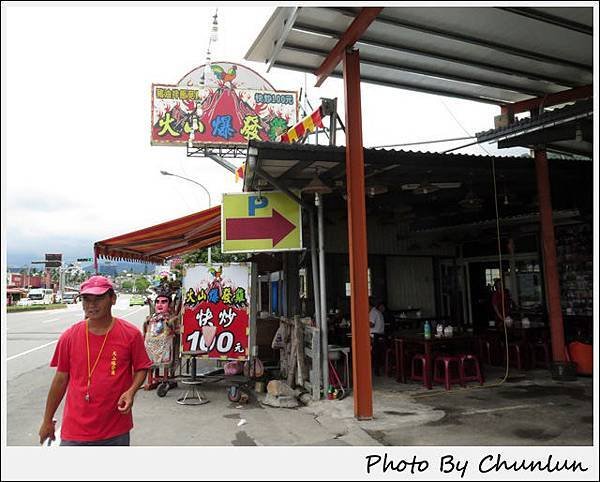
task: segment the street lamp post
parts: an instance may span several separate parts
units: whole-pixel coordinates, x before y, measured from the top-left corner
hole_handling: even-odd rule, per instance
[[[192,179],[176,174],[171,173],[163,170],[161,170],[160,173],[166,176],[172,176],[180,178],[186,180],[195,184],[201,187],[207,195],[209,204],[209,208],[212,207],[211,195],[204,185]],[[208,250],[208,265],[212,264],[211,248],[209,245]]]

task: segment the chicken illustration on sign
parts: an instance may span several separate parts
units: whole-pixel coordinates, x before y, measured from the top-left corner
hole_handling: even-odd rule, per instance
[[[211,65],[211,68],[217,79],[222,82],[221,87],[224,87],[224,84],[228,82],[230,83],[231,89],[235,87],[232,81],[234,80],[237,74],[237,66],[235,65],[231,66],[226,72],[223,67],[219,65]]]
[[[181,353],[198,355],[203,358],[226,360],[246,360],[248,355],[249,315],[249,265],[244,263],[236,264],[232,263],[215,268],[202,265],[193,266],[186,270],[183,286],[183,318],[181,342]]]
[[[249,69],[240,65],[227,63],[213,63],[210,70],[212,77],[199,79],[193,75],[200,67],[189,74],[177,85],[154,84],[152,94],[152,126],[151,143],[155,145],[186,144],[191,140],[194,145],[219,144],[246,145],[249,140],[274,141],[296,123],[298,105],[296,92],[287,92],[271,90],[272,86],[260,76]]]

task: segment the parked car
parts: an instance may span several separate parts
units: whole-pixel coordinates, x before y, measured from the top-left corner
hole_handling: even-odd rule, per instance
[[[145,297],[141,295],[137,294],[133,294],[135,295],[132,295],[129,302],[129,306],[140,305],[142,306],[145,305]]]
[[[79,294],[78,292],[67,292],[62,294],[62,302],[68,304],[72,304],[77,303]]]

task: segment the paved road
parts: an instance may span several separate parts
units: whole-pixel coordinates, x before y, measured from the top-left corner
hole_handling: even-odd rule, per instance
[[[54,371],[48,366],[60,334],[74,323],[83,319],[82,304],[78,303],[62,309],[7,314],[6,327],[6,368],[7,390],[7,444],[12,445],[31,445],[43,413],[46,397]],[[129,306],[129,295],[120,295],[113,309],[113,315],[126,319],[140,327],[149,311],[147,306]]]
[[[23,374],[37,368],[47,365],[54,351],[55,346],[60,334],[73,324],[83,318],[83,312],[81,303],[67,305],[66,309],[35,311],[20,313],[11,313],[7,315],[7,379],[10,381]],[[148,312],[148,306],[137,306],[129,307],[129,295],[121,295],[113,309],[114,315],[125,319],[141,327],[144,319]]]
[[[335,401],[323,400],[296,410],[272,408],[254,402],[243,405],[229,402],[226,393],[227,380],[201,385],[206,397],[211,403],[195,407],[178,405],[176,401],[189,387],[182,384],[160,399],[154,391],[138,391],[134,413],[136,427],[132,434],[132,445],[142,446],[229,445],[343,445],[362,446],[383,444],[395,446],[430,445],[540,446],[551,445],[591,445],[593,440],[593,379],[581,376],[576,382],[558,382],[552,380],[547,370],[531,370],[513,373],[507,383],[499,385],[495,382],[505,372],[500,368],[486,367],[487,384],[482,388],[473,383],[466,390],[455,387],[448,393],[441,389],[426,392],[416,383],[399,385],[393,378],[374,377],[374,420],[357,422],[354,418],[353,397]],[[47,366],[60,332],[81,317],[81,305],[76,305],[65,310],[44,313],[12,314],[8,316],[7,407],[7,445],[35,446],[46,397],[54,370]],[[128,298],[122,297],[113,312],[141,326],[148,307],[128,307]]]

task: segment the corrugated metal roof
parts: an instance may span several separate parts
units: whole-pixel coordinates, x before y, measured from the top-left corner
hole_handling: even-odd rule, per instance
[[[530,157],[496,157],[465,154],[408,151],[388,149],[364,149],[365,173],[365,190],[369,202],[384,219],[395,219],[402,214],[394,211],[401,206],[408,206],[413,216],[411,225],[420,227],[468,223],[493,217],[495,208],[494,183],[502,217],[532,212],[536,210],[534,198],[537,192],[535,161]],[[328,207],[345,210],[346,178],[345,148],[319,145],[290,144],[250,141],[244,183],[244,191],[270,190],[275,187],[301,191],[317,176],[332,190],[332,194],[326,196]],[[553,207],[558,210],[576,208],[586,212],[591,209],[593,186],[593,165],[589,159],[549,159]],[[422,184],[425,182],[459,184],[453,188],[443,188],[425,195],[416,195],[411,191],[403,188],[404,184]],[[460,204],[472,192],[484,202],[481,210],[469,210]]]
[[[414,233],[430,233],[443,232],[445,233],[449,230],[461,230],[461,229],[477,227],[481,228],[490,226],[495,227],[497,221],[495,218],[476,221],[470,223],[458,224],[447,226],[415,230]],[[498,223],[503,226],[533,223],[539,222],[540,216],[540,212],[530,212],[532,213],[521,214],[513,216],[507,216],[498,218]],[[552,213],[554,221],[565,219],[577,218],[581,213],[577,210],[554,210]]]
[[[581,101],[550,110],[545,111],[536,117],[527,117],[516,121],[508,126],[480,132],[475,134],[479,142],[483,142],[498,139],[512,133],[520,133],[532,128],[539,127],[552,123],[564,122],[582,118],[591,118],[593,114],[593,103],[590,98],[589,100]]]
[[[528,147],[543,144],[550,151],[554,150],[584,156],[591,156],[593,152],[593,119],[594,109],[592,99],[590,99],[540,113],[537,117],[528,117],[517,121],[505,127],[490,130],[476,134],[478,142],[498,141],[498,148],[517,146]]]
[[[355,45],[360,51],[362,81],[418,91],[497,104],[505,104],[592,84],[593,80],[593,7],[544,7],[526,8],[504,7],[385,7]],[[248,60],[267,63],[273,66],[314,73],[362,9],[357,7],[306,7],[278,7],[244,57]],[[342,65],[338,64],[332,75],[342,77]]]
[[[501,156],[487,156],[468,154],[411,151],[380,148],[364,149],[365,175],[368,184],[376,179],[389,183],[398,182],[410,183],[422,181],[424,176],[428,175],[438,182],[453,181],[457,177],[466,182],[471,172],[476,184],[483,173],[488,176],[492,159],[500,171],[511,171],[515,177],[521,176],[524,171],[533,171],[534,160],[529,157]],[[273,178],[282,180],[288,187],[303,187],[317,172],[324,181],[345,181],[345,146],[334,146],[250,141],[244,183],[245,191],[256,190],[259,186],[259,177],[255,175],[257,165]],[[591,167],[589,160],[575,159],[552,160],[552,167],[557,170],[569,170],[573,163],[583,163]]]

